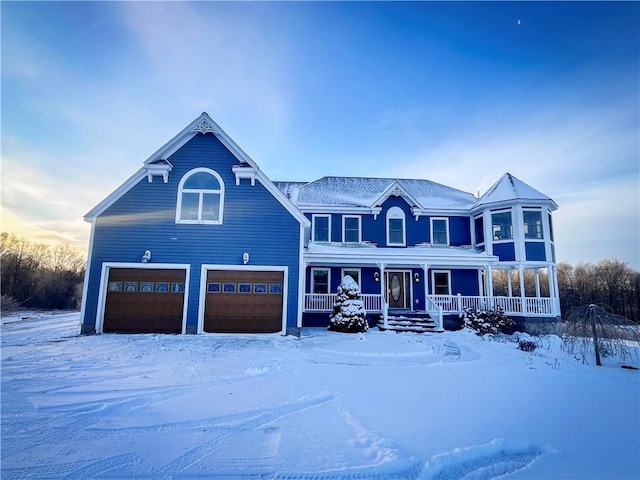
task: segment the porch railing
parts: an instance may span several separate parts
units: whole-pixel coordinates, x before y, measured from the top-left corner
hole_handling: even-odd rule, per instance
[[[305,311],[331,311],[336,300],[337,294],[305,294]],[[362,298],[365,310],[367,312],[375,313],[382,312],[382,303],[380,294],[362,294]]]
[[[502,297],[447,295],[434,295],[427,297],[427,312],[439,312],[440,320],[442,314],[460,313],[465,308],[475,308],[479,309],[492,308],[502,308],[507,315],[557,316],[556,299],[544,297],[537,298],[527,297],[523,299],[519,297]],[[337,294],[305,294],[304,310],[308,312],[318,312],[331,311],[336,299]],[[382,298],[380,294],[362,294],[362,298],[366,312],[382,313]]]

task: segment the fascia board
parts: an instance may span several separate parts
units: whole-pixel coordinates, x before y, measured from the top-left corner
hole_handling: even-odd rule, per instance
[[[304,256],[305,262],[322,263],[335,263],[340,264],[352,262],[354,264],[358,263],[373,264],[381,263],[390,264],[413,264],[418,265],[422,264],[450,266],[450,267],[465,266],[472,266],[479,267],[487,265],[499,265],[499,259],[497,256],[489,255],[478,257],[452,257],[439,255],[435,256],[431,255],[401,255],[385,254],[365,255],[347,252],[341,253],[327,253],[317,252],[309,253],[305,252]]]
[[[518,198],[520,199],[505,200],[494,202],[489,202],[474,206],[471,210],[471,214],[474,215],[486,209],[490,209],[498,207],[502,207],[507,208],[511,206],[521,205],[542,206],[548,206],[553,212],[559,208],[556,202],[551,199],[546,200],[540,199],[534,199]]]
[[[339,206],[317,205],[309,206],[308,204],[303,206],[298,206],[299,210],[300,210],[304,213],[326,213],[349,214],[373,214],[371,207],[353,207]]]
[[[305,227],[311,227],[311,222],[286,196],[281,190],[277,188],[273,182],[258,168],[256,166],[256,177],[265,188],[284,206],[286,210],[294,216],[299,223]]]
[[[92,209],[84,215],[84,219],[86,222],[90,222],[101,214],[115,202],[137,184],[138,182],[146,177],[146,172],[144,166],[138,170],[114,191]]]

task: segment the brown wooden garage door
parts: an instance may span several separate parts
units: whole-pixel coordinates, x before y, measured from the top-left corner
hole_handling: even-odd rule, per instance
[[[204,332],[261,333],[278,332],[282,330],[284,272],[248,271],[229,271],[211,270],[207,274],[206,296],[204,318]]]
[[[186,270],[182,269],[142,269],[110,268],[108,281],[103,328],[103,332],[138,333],[181,333],[183,316]]]

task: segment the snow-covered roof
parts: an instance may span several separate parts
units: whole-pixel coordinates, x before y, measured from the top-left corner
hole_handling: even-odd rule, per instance
[[[471,194],[427,180],[386,178],[346,177],[339,177],[327,176],[306,184],[297,184],[300,182],[275,182],[279,188],[286,189],[295,203],[302,208],[308,206],[370,207],[375,207],[389,196],[394,194],[394,183],[399,187],[399,194],[408,200],[413,199],[421,204],[416,207],[428,209],[459,209],[470,208],[476,201],[475,197]],[[389,194],[384,196],[385,191]]]
[[[435,247],[427,244],[404,248],[377,247],[372,244],[361,244],[356,246],[317,244],[312,242],[305,248],[304,255],[306,261],[313,262],[343,262],[347,257],[352,261],[375,264],[380,263],[392,263],[400,265],[428,264],[432,266],[440,264],[452,266],[479,266],[495,264],[499,261],[497,257],[471,247]]]
[[[475,204],[473,208],[507,201],[518,200],[528,200],[550,202],[555,210],[558,206],[552,199],[518,179],[509,173],[505,173],[482,197],[480,197]]]

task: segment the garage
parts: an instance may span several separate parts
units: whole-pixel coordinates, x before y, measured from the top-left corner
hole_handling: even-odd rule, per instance
[[[204,322],[204,331],[222,333],[272,333],[281,331],[283,322],[284,271],[218,270],[208,270],[206,280]]]
[[[103,327],[103,332],[108,333],[182,333],[186,273],[185,269],[123,268],[109,268]]]

